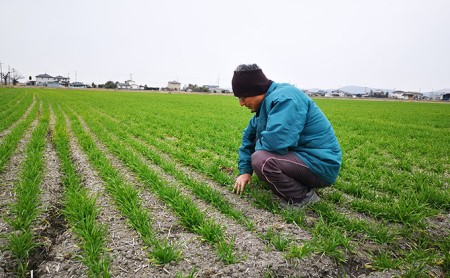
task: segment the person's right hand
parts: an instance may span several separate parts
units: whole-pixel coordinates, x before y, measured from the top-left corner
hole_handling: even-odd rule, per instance
[[[244,190],[245,186],[250,183],[251,179],[251,175],[249,174],[243,174],[239,176],[238,176],[235,183],[234,187],[233,192],[237,194],[241,194]]]

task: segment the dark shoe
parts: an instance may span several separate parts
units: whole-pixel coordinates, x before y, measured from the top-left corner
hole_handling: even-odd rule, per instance
[[[305,198],[300,201],[296,203],[291,204],[292,207],[297,209],[301,209],[320,201],[320,198],[312,188],[305,196]]]

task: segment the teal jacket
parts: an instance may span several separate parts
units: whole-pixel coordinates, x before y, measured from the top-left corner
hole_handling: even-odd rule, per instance
[[[248,173],[252,175],[251,156],[256,150],[263,150],[282,155],[294,151],[314,173],[330,184],[336,181],[342,162],[342,152],[334,131],[328,119],[310,97],[292,85],[272,82],[259,109],[250,121],[243,133],[242,144],[239,149],[239,159],[238,166],[240,174]]]

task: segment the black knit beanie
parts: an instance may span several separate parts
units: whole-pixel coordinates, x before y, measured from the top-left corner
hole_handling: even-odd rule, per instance
[[[248,97],[260,95],[266,93],[273,81],[267,79],[263,72],[255,63],[251,65],[242,65],[238,66],[234,73],[232,81],[232,86],[233,92],[236,97]]]

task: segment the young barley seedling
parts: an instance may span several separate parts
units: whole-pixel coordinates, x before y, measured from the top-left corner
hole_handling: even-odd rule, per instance
[[[216,223],[212,219],[208,219],[208,220],[203,221],[200,225],[195,227],[194,231],[202,235],[207,241],[212,242],[218,242],[223,240],[223,230],[222,226]]]
[[[373,270],[380,270],[391,269],[395,269],[398,267],[402,264],[401,260],[394,258],[392,253],[389,251],[378,250],[378,255],[374,256],[371,263],[367,265],[367,267]]]
[[[233,264],[237,262],[237,259],[235,255],[234,250],[235,239],[233,237],[233,239],[227,242],[228,241],[220,241],[216,243],[216,251],[220,259],[226,263],[227,264]]]
[[[302,227],[306,227],[305,218],[306,218],[305,211],[306,210],[288,209],[290,208],[282,210],[282,214],[283,220],[284,218],[287,223],[294,223],[299,226]]]
[[[279,233],[273,230],[273,228],[269,228],[265,235],[264,234],[263,238],[269,241],[277,250],[281,251],[285,251],[289,245],[290,244],[292,243],[292,239],[285,235]]]
[[[327,224],[321,216],[318,221],[315,225],[313,233],[314,233],[315,237],[311,243],[315,248],[317,252],[325,254],[335,259],[340,262],[346,262],[347,252],[350,248],[350,237],[348,237],[346,232],[341,229],[334,228]]]
[[[177,272],[176,276],[174,277],[179,278],[185,278],[183,277],[189,278],[193,278],[197,277],[197,273],[198,271],[197,267],[193,266],[195,267],[191,270],[189,272],[187,275],[188,276],[184,276],[182,271]]]
[[[177,248],[176,248],[172,245],[166,240],[161,240],[154,243],[152,251],[151,250],[152,261],[157,264],[164,264],[169,263],[174,261],[178,261],[181,257],[181,251]]]
[[[296,258],[303,258],[312,253],[315,249],[309,242],[306,242],[301,245],[293,244],[290,245],[287,251],[286,257],[287,259]]]

